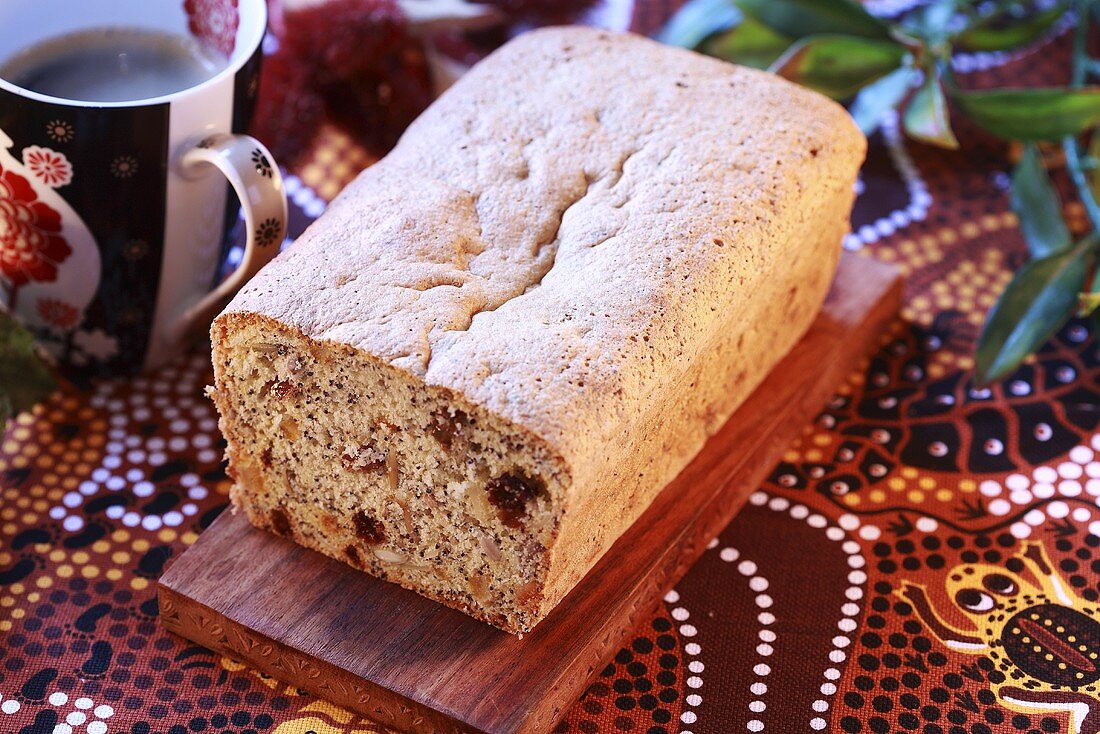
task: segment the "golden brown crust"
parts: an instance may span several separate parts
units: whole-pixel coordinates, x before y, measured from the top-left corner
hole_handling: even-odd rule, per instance
[[[266,321],[346,355],[355,355],[483,412],[523,444],[549,454],[563,482],[550,493],[557,521],[538,595],[536,621],[552,609],[803,333],[819,308],[836,264],[866,143],[842,107],[775,77],[626,35],[571,27],[530,32],[503,47],[458,82],[413,124],[391,154],[357,178],[305,235],[244,288],[213,327],[216,366],[235,330]],[[218,400],[227,436],[236,430],[232,399]],[[230,438],[230,457],[242,450],[242,439]]]
[[[778,78],[628,35],[571,27],[530,32],[502,48],[451,88],[411,126],[395,150],[351,184],[318,223],[241,291],[226,313],[256,311],[296,327],[312,338],[352,345],[490,408],[558,446],[579,478],[590,474],[591,464],[651,398],[658,400],[669,375],[686,369],[721,322],[711,309],[730,312],[754,297],[774,300],[764,266],[787,256],[808,203],[850,188],[866,144],[842,107]],[[818,224],[833,227],[848,216],[840,207]]]

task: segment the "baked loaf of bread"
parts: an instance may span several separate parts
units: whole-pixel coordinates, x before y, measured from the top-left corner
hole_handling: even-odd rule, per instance
[[[525,33],[477,65],[412,124],[392,153],[357,177],[303,236],[248,284],[213,324],[214,397],[228,444],[234,502],[254,524],[515,633],[530,630],[566,595],[802,335],[824,300],[839,256],[866,142],[841,106],[778,78],[631,36],[573,27]]]

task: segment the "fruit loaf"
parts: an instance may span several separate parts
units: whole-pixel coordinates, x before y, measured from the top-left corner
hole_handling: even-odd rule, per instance
[[[245,287],[212,325],[215,400],[228,446],[233,502],[254,524],[515,633],[530,630],[554,608],[804,333],[824,299],[838,260],[866,142],[841,106],[778,78],[626,34],[571,28],[533,31],[513,40],[472,69],[413,123],[393,151],[350,184],[315,224]]]

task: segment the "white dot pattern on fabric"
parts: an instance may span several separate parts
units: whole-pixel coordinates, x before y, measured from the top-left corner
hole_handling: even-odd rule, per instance
[[[703,687],[703,679],[699,674],[706,670],[703,662],[699,660],[690,660],[687,664],[688,670],[693,674],[685,682],[687,686],[693,690]],[[670,615],[677,621],[683,621],[690,618],[690,611],[684,607],[677,607],[671,610]],[[701,652],[701,646],[695,642],[688,642],[684,647],[685,654],[692,657],[698,656]],[[697,707],[702,703],[702,697],[695,692],[685,697],[685,702],[688,706]],[[694,637],[697,633],[695,627],[689,624],[682,624],[679,628],[680,634],[685,637]],[[678,591],[671,589],[664,597],[665,602],[669,604],[676,604],[681,598]],[[695,712],[689,710],[683,714],[691,714],[690,720],[685,718],[681,714],[681,720],[686,723],[693,723],[697,720]]]
[[[859,535],[862,539],[870,541],[878,539],[881,535],[881,531],[877,526],[871,525],[865,525],[859,529]]]
[[[860,518],[849,513],[843,514],[834,526],[822,515],[810,512],[807,506],[776,502],[761,490],[750,496],[750,504],[779,512],[786,512],[792,519],[805,521],[808,526],[823,530],[825,537],[839,544],[846,557],[846,563],[851,569],[848,578],[850,585],[844,592],[848,600],[841,607],[842,616],[836,626],[843,632],[852,632],[858,628],[856,617],[862,610],[856,602],[864,597],[862,585],[867,582],[867,574],[861,570],[866,564],[860,543],[849,538],[848,533],[856,531],[857,535],[864,540],[877,539],[882,531],[875,525],[863,525]],[[736,568],[741,575],[750,577],[750,587],[756,592],[758,586],[766,589],[767,580],[758,574],[759,569],[756,563],[748,559],[742,559],[740,551],[732,546],[719,550],[719,558],[726,562],[738,562]],[[851,645],[851,638],[846,635],[838,635],[833,638],[833,648],[828,655],[829,662],[835,665],[842,663],[848,658],[845,649]],[[769,658],[775,651],[776,633],[770,629],[761,629],[758,634],[760,641],[755,650],[760,657]],[[825,680],[820,689],[824,697],[835,695],[837,688],[834,682],[840,678],[841,672],[835,667],[829,667],[822,672]],[[924,532],[933,532],[939,526],[932,518],[922,518],[916,522]],[[750,688],[750,692],[759,698],[767,692],[767,684],[757,679]],[[757,697],[748,704],[750,712],[760,714],[766,710],[766,703]],[[765,663],[756,663],[753,672],[760,680],[771,673],[771,668]],[[758,606],[769,606],[774,602],[769,595],[760,593],[753,599]],[[813,706],[816,713],[826,713],[830,703],[824,698],[816,701]],[[764,731],[764,722],[760,719],[751,719],[746,727],[751,731]],[[813,717],[810,722],[811,728],[819,730],[825,727],[825,718]],[[775,615],[768,613],[757,618],[765,627],[775,621]]]
[[[887,110],[880,119],[880,129],[892,162],[908,190],[909,200],[906,206],[859,228],[845,236],[843,243],[844,249],[857,250],[890,236],[900,229],[907,227],[914,221],[924,221],[933,200],[927,186],[906,147],[904,138],[900,131],[898,115],[894,110]]]
[[[1008,475],[1001,483],[995,480],[984,480],[979,486],[979,491],[983,496],[991,498],[986,507],[991,515],[1003,517],[1032,504],[1037,500],[1048,500],[1058,497],[1076,499],[1086,495],[1091,497],[1100,496],[1100,463],[1095,459],[1099,443],[1095,434],[1088,442],[1073,447],[1068,453],[1067,458],[1054,464],[1034,467],[1029,476],[1019,472]],[[1068,517],[1077,522],[1087,522],[1100,516],[1100,511],[1094,507],[1097,503],[1090,500],[1087,505],[1072,506],[1061,499],[1029,508],[1023,519],[1010,525],[1009,532],[1018,539],[1029,538],[1033,532],[1032,528],[1043,524],[1047,519],[1062,520]],[[1035,430],[1037,440],[1050,439],[1051,427],[1040,423]]]
[[[205,384],[209,361],[197,352],[178,367],[163,370],[154,377],[134,379],[128,382],[104,381],[94,386],[89,402],[93,407],[110,412],[108,438],[101,463],[77,489],[62,496],[47,512],[68,533],[80,533],[86,526],[83,508],[86,502],[97,500],[101,491],[131,494],[137,498],[152,497],[157,491],[156,484],[148,479],[153,470],[179,457],[168,455],[184,453],[193,447],[202,450],[196,458],[204,466],[182,474],[175,482],[186,491],[190,500],[202,500],[208,496],[208,489],[201,486],[200,473],[216,468],[221,460],[220,453],[211,449],[220,438],[213,406],[205,401],[197,401],[192,395]],[[120,521],[123,526],[153,532],[182,525],[186,517],[195,515],[199,509],[192,501],[179,508],[158,511],[146,509],[163,503],[132,502],[122,505],[114,504],[101,511],[110,519]],[[144,435],[141,424],[153,415],[145,404],[152,404],[167,418],[172,418],[168,429],[179,434],[168,438]],[[115,396],[123,390],[129,393],[124,401]],[[191,418],[181,416],[181,410],[189,411]]]

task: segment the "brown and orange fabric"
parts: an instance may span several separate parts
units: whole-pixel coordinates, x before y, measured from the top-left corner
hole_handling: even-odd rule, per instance
[[[873,138],[848,247],[900,265],[908,277],[906,305],[875,354],[845,382],[738,516],[628,640],[558,727],[559,732],[702,732],[821,731],[944,734],[1100,732],[1100,344],[1090,324],[1073,320],[1017,374],[985,390],[970,385],[973,343],[985,312],[1026,254],[1004,191],[1011,151],[964,129],[964,153],[944,153],[906,142],[889,119]],[[157,624],[155,578],[226,508],[228,487],[214,412],[201,391],[210,380],[208,354],[200,351],[151,376],[63,389],[32,413],[19,416],[0,441],[0,732],[14,734],[341,734],[378,732],[371,723],[164,632]],[[289,183],[296,232],[323,210],[325,201],[369,158],[333,130]],[[965,82],[1033,84],[1062,79],[1068,66],[1063,35],[1013,55],[977,56],[956,60]],[[652,33],[669,11],[661,3],[638,4],[634,27]]]

